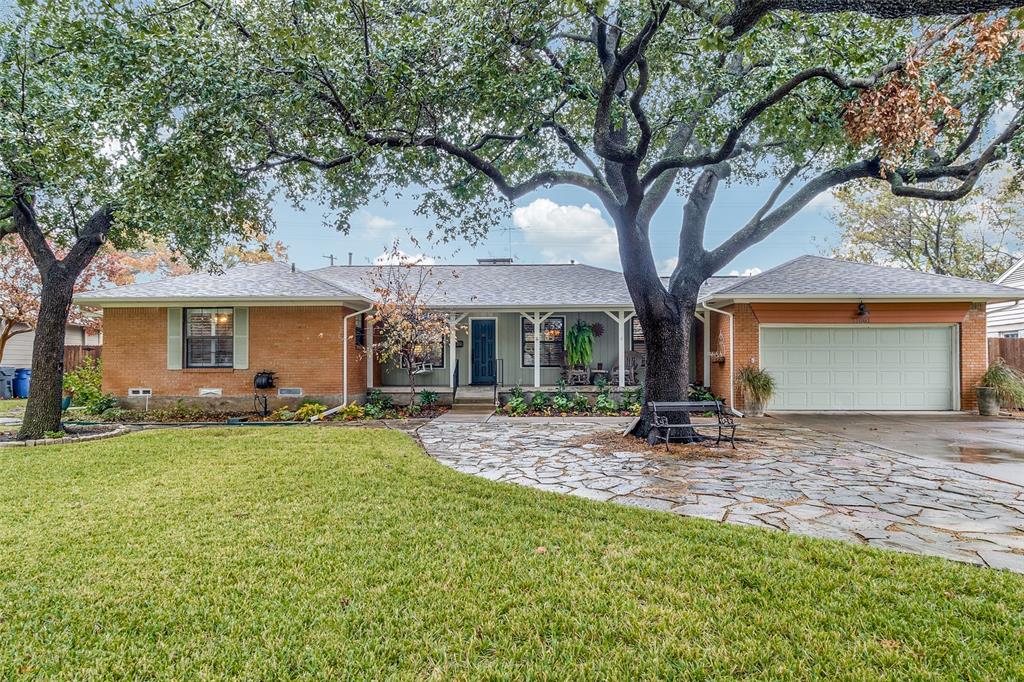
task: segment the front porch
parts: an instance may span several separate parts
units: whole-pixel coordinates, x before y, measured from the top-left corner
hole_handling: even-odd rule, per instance
[[[493,399],[497,395],[499,401],[504,402],[515,386],[500,386],[496,385],[484,386],[477,386],[469,385],[457,387],[456,395],[459,400],[474,401],[487,400]],[[395,386],[378,386],[376,389],[392,398],[395,404],[407,404],[409,395],[409,389],[407,385]],[[452,404],[452,393],[453,389],[449,386],[416,384],[416,393],[424,390],[436,393],[441,404],[446,405]],[[565,386],[567,392],[577,392],[588,395],[594,395],[602,391],[600,387],[593,385]],[[559,390],[559,386],[555,384],[536,387],[525,387],[524,390],[529,394],[536,392],[552,394]],[[625,389],[615,386],[611,386],[610,391],[613,397],[619,398],[623,390],[629,390],[628,385]]]
[[[495,384],[500,391],[515,386],[548,392],[556,391],[565,366],[564,346],[567,334],[578,321],[588,324],[594,331],[592,360],[586,370],[587,385],[571,385],[571,389],[586,393],[598,392],[597,383],[605,383],[614,388],[623,389],[643,381],[643,371],[630,372],[631,363],[645,352],[643,337],[632,310],[541,310],[475,310],[448,313],[452,332],[441,348],[435,349],[434,361],[426,365],[416,378],[417,388],[434,391],[450,400],[452,387],[458,385],[458,396],[469,395],[468,391],[482,386],[492,396]],[[376,366],[370,377],[369,388],[377,388],[396,395],[408,390],[408,375],[405,368],[390,363]],[[700,324],[695,331],[689,360],[691,376],[704,380],[696,359],[704,339]],[[535,352],[534,329],[540,329],[540,352]],[[372,357],[372,331],[368,336],[369,353]]]

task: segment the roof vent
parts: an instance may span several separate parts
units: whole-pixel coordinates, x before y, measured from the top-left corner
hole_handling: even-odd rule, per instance
[[[498,265],[513,264],[513,259],[511,258],[478,258],[476,262],[480,265]]]

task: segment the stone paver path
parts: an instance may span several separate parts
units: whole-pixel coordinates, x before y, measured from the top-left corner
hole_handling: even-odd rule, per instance
[[[746,446],[739,455],[688,461],[668,453],[602,452],[598,445],[573,446],[581,436],[610,428],[601,424],[485,423],[455,423],[435,420],[419,429],[417,434],[430,455],[456,470],[494,480],[600,500],[819,537],[838,539],[887,549],[940,556],[959,561],[1024,572],[1024,488],[999,482],[937,462],[909,456],[804,428],[758,425],[758,444]]]

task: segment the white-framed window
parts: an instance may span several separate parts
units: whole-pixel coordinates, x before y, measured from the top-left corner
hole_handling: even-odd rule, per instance
[[[184,314],[185,368],[233,368],[234,352],[234,308],[186,308]]]
[[[548,317],[541,325],[539,345],[540,349],[540,366],[545,367],[561,367],[564,361],[565,317]],[[532,322],[525,318],[521,318],[521,361],[523,367],[532,367],[534,363],[533,357],[535,341],[534,326]]]
[[[631,350],[646,354],[646,345],[641,325],[638,318],[635,315],[631,320]]]
[[[1021,338],[1019,331],[1010,331],[1008,332],[1000,332],[1000,338],[1015,339]]]

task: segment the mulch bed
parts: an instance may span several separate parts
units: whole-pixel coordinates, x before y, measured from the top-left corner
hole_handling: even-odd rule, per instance
[[[629,452],[660,457],[668,456],[674,459],[691,460],[718,459],[747,459],[755,454],[755,443],[738,438],[735,450],[726,441],[716,446],[713,441],[684,444],[680,443],[660,444],[652,447],[645,440],[629,435],[623,435],[618,431],[603,431],[582,436],[571,442],[573,447],[594,446],[600,452],[610,454],[616,452]]]
[[[68,425],[64,429],[64,437],[61,439],[39,439],[42,440],[52,440],[62,442],[72,442],[87,437],[113,433],[123,429],[123,425],[112,423],[110,424],[79,426]],[[12,430],[0,431],[0,443],[20,442],[17,439],[17,429],[10,429]]]

